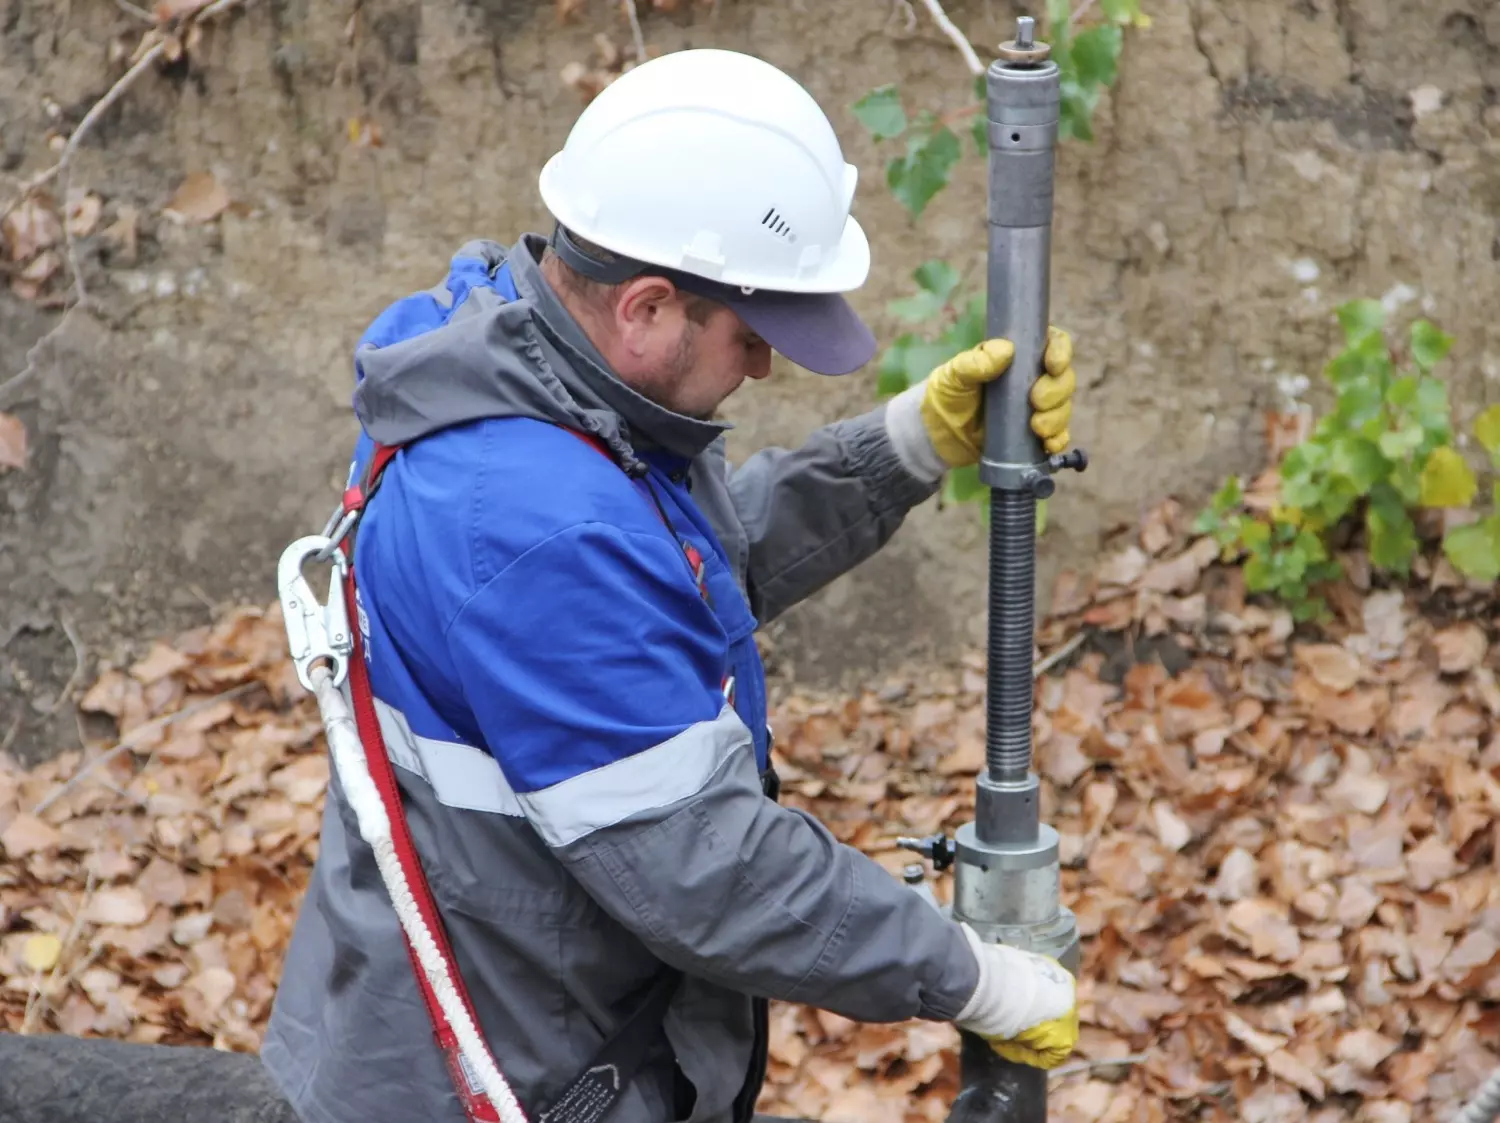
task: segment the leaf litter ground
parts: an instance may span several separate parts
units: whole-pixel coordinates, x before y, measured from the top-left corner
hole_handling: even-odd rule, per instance
[[[1491,600],[1433,564],[1411,590],[1371,588],[1356,553],[1345,560],[1354,579],[1331,595],[1335,620],[1316,635],[1296,635],[1286,613],[1246,601],[1241,580],[1168,502],[1090,576],[1063,575],[1039,635],[1039,652],[1076,648],[1038,680],[1035,727],[1044,816],[1062,835],[1064,897],[1082,930],[1082,1036],[1076,1059],[1052,1078],[1051,1119],[1072,1123],[1193,1119],[1394,1123],[1446,1119],[1500,1061],[1500,699]],[[295,682],[275,607],[239,610],[97,679],[81,706],[112,725],[112,736],[26,772],[0,759],[0,1020],[6,1029],[257,1050],[316,843],[328,770],[316,708]],[[896,836],[953,829],[972,815],[973,776],[984,764],[983,661],[972,658],[848,698],[783,697],[773,713],[785,797],[896,875],[914,856],[895,847]],[[859,1025],[829,1013],[782,1004],[773,1010],[770,1072],[761,1110],[843,1123],[941,1121],[957,1088],[956,1034],[942,1024]]]

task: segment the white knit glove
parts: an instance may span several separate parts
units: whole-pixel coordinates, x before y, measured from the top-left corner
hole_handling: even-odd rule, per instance
[[[957,1026],[987,1040],[997,1053],[1014,1062],[1049,1069],[1063,1062],[1077,1043],[1079,1033],[1075,979],[1058,961],[1041,955],[983,941],[968,924],[960,924],[979,965],[979,981],[971,998],[954,1021]]]

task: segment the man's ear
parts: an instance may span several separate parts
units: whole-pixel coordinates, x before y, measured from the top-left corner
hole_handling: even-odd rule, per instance
[[[677,291],[672,282],[660,276],[649,275],[632,279],[623,285],[615,305],[616,326],[622,337],[628,339],[650,331],[659,324],[664,313],[671,307]]]

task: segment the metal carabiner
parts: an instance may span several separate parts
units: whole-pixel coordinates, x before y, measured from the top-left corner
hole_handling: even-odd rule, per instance
[[[286,546],[279,560],[277,586],[290,652],[300,683],[310,692],[314,690],[310,676],[313,665],[321,660],[328,661],[335,686],[343,684],[353,646],[342,585],[347,573],[348,560],[327,535],[308,535]],[[326,603],[319,603],[301,569],[309,558],[333,560],[333,571]]]

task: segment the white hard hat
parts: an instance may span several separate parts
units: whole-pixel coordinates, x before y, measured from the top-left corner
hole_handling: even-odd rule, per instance
[[[764,338],[789,358],[825,373],[843,373],[869,360],[875,341],[842,298],[812,296],[848,292],[865,283],[871,257],[865,232],[850,214],[858,170],[845,161],[833,126],[811,95],[791,77],[761,59],[722,49],[694,49],[667,54],[628,71],[607,87],[581,112],[562,149],[545,164],[539,180],[543,201],[562,229],[641,265],[659,267],[717,284],[684,286],[731,303]],[[773,319],[786,323],[780,334],[799,338],[810,362],[777,343]],[[826,337],[817,345],[818,321],[829,317],[846,338],[842,347]]]

